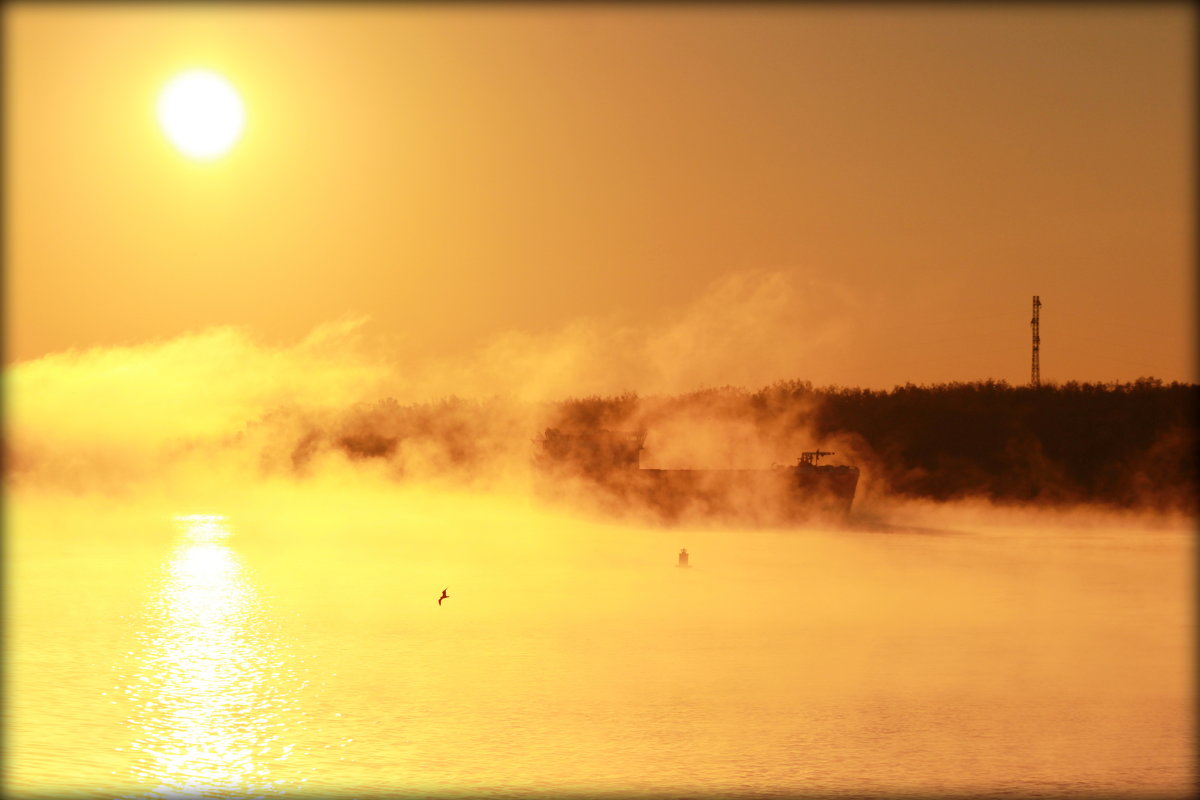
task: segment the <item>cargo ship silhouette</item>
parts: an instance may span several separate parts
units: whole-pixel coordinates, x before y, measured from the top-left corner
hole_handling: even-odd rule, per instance
[[[859,477],[857,466],[819,464],[821,458],[836,454],[818,449],[802,453],[795,465],[753,469],[671,469],[643,468],[640,463],[647,432],[596,430],[569,433],[550,427],[535,442],[534,464],[545,479],[543,488],[565,478],[575,478],[595,489],[604,506],[648,509],[664,520],[673,521],[685,518],[728,518],[772,524],[785,524],[819,517],[845,517],[852,505]]]

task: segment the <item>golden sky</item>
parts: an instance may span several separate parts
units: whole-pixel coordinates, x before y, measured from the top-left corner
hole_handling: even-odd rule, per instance
[[[6,363],[73,349],[138,345],[232,324],[265,347],[288,346],[327,322],[359,317],[395,360],[472,358],[572,352],[561,343],[586,329],[592,352],[624,348],[668,364],[707,365],[679,372],[679,383],[760,385],[781,378],[887,388],[896,383],[1029,378],[1031,295],[1042,296],[1042,380],[1196,379],[1194,239],[1194,13],[1188,5],[967,5],[552,5],[20,4],[5,5]],[[246,132],[226,157],[190,162],[167,143],[153,115],[157,93],[171,76],[192,66],[214,69],[235,85],[246,107]]]

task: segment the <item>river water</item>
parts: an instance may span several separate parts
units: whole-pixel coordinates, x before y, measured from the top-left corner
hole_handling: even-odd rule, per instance
[[[11,496],[6,506],[6,781],[10,795],[149,797],[556,795],[743,796],[1005,794],[1018,796],[1190,794],[1194,784],[1193,547],[1192,524],[964,517],[934,509],[919,519],[789,531],[644,528],[544,509],[524,498],[341,487],[321,491],[284,486],[243,491],[229,497],[146,500]],[[690,550],[691,567],[675,567],[680,547]]]

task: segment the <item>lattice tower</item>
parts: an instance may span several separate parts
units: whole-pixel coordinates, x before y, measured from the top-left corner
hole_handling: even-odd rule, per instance
[[[1031,321],[1032,335],[1031,385],[1036,388],[1040,385],[1040,367],[1039,360],[1040,338],[1039,331],[1040,309],[1041,305],[1040,296],[1034,295],[1032,302],[1032,317]]]

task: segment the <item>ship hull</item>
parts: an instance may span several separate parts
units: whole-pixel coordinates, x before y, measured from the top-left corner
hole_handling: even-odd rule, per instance
[[[602,508],[619,513],[642,512],[665,522],[697,522],[710,521],[760,525],[790,525],[819,518],[826,519],[843,517],[851,510],[858,479],[858,470],[852,467],[819,467],[811,470],[799,468],[753,469],[650,469],[616,470],[601,474],[575,475],[572,482]],[[543,487],[558,485],[567,475],[543,475]]]
[[[851,508],[858,480],[858,469],[829,467],[806,470],[795,468],[760,469],[681,469],[639,469],[632,478],[631,500],[652,509],[665,520],[700,518],[738,520],[769,524],[790,524],[814,518],[844,516]]]
[[[859,477],[859,469],[849,466],[816,465],[814,457],[827,454],[816,451],[794,466],[765,469],[665,469],[643,468],[639,464],[644,435],[603,431],[568,435],[549,428],[534,459],[543,493],[562,495],[569,485],[572,495],[582,488],[584,497],[605,509],[620,513],[645,512],[667,522],[716,520],[740,524],[787,525],[817,518],[843,518],[851,509]]]

